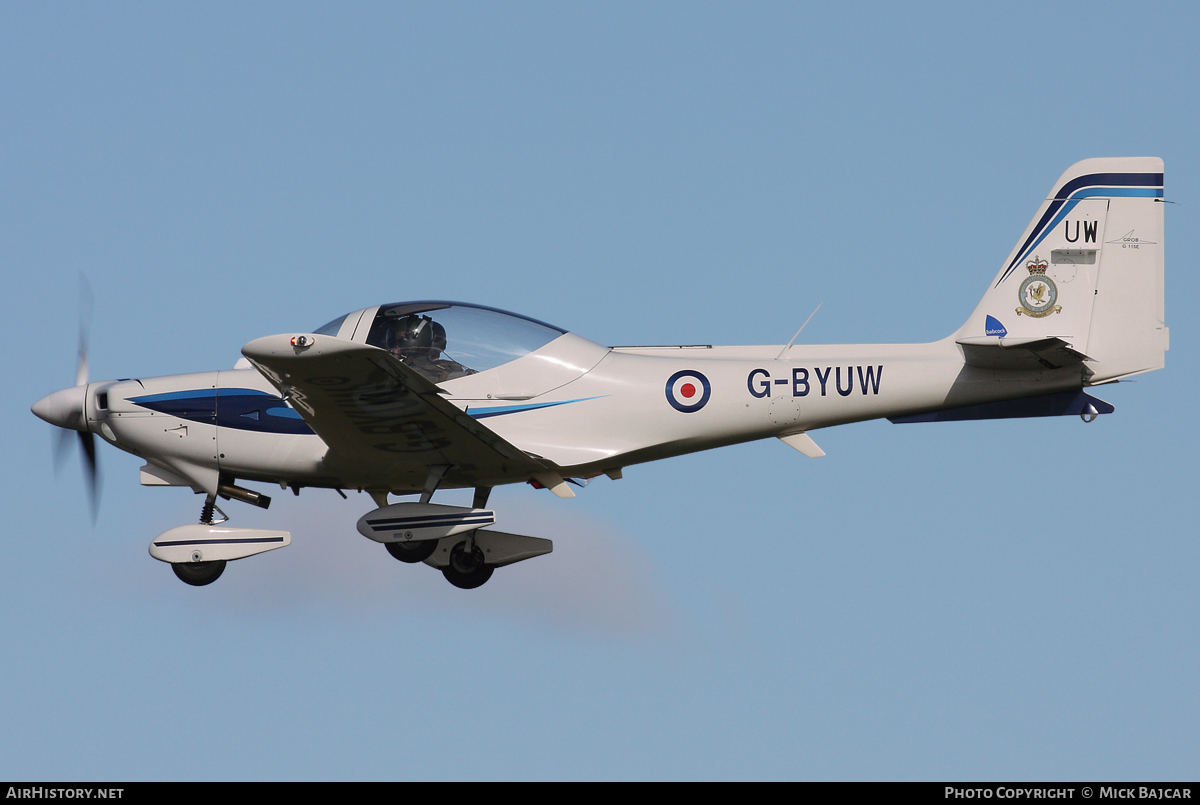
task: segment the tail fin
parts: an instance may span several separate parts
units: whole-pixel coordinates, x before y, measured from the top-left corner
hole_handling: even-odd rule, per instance
[[[989,338],[1022,339],[1060,338],[1085,356],[1092,384],[1163,367],[1169,334],[1164,324],[1163,245],[1163,162],[1157,158],[1088,159],[1071,166],[1054,185],[976,309],[955,337],[978,343]]]

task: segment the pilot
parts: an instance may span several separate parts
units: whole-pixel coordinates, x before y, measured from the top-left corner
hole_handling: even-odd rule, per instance
[[[427,356],[433,345],[433,337],[432,320],[428,317],[413,314],[402,318],[391,324],[386,333],[385,340],[386,347],[392,354],[403,362],[408,363],[418,356]]]
[[[447,345],[446,329],[428,316],[412,314],[393,323],[387,331],[385,339],[386,347],[395,357],[435,383],[475,373],[457,362],[441,356]]]

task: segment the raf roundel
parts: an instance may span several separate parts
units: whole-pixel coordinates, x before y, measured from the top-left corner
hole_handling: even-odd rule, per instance
[[[710,397],[711,389],[708,379],[701,373],[691,370],[682,370],[674,374],[668,379],[665,390],[667,400],[673,408],[683,413],[690,413],[698,411],[706,405]]]

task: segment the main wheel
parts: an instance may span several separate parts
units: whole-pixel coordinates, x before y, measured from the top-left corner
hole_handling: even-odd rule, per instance
[[[226,560],[186,563],[172,563],[171,567],[178,578],[188,584],[194,586],[204,586],[210,584],[219,578],[225,569]]]
[[[449,564],[443,568],[443,573],[446,579],[453,585],[462,589],[473,589],[479,587],[489,580],[495,568],[486,564],[483,552],[477,545],[469,555],[466,550],[466,542],[460,542],[450,552]]]
[[[436,549],[439,540],[433,539],[411,542],[394,542],[384,543],[387,550],[395,559],[407,563],[419,563],[430,557]]]

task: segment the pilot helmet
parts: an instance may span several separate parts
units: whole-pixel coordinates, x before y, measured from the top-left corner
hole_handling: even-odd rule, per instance
[[[387,348],[392,349],[410,350],[431,347],[434,341],[433,322],[427,317],[413,314],[405,317],[392,324],[387,333]]]

